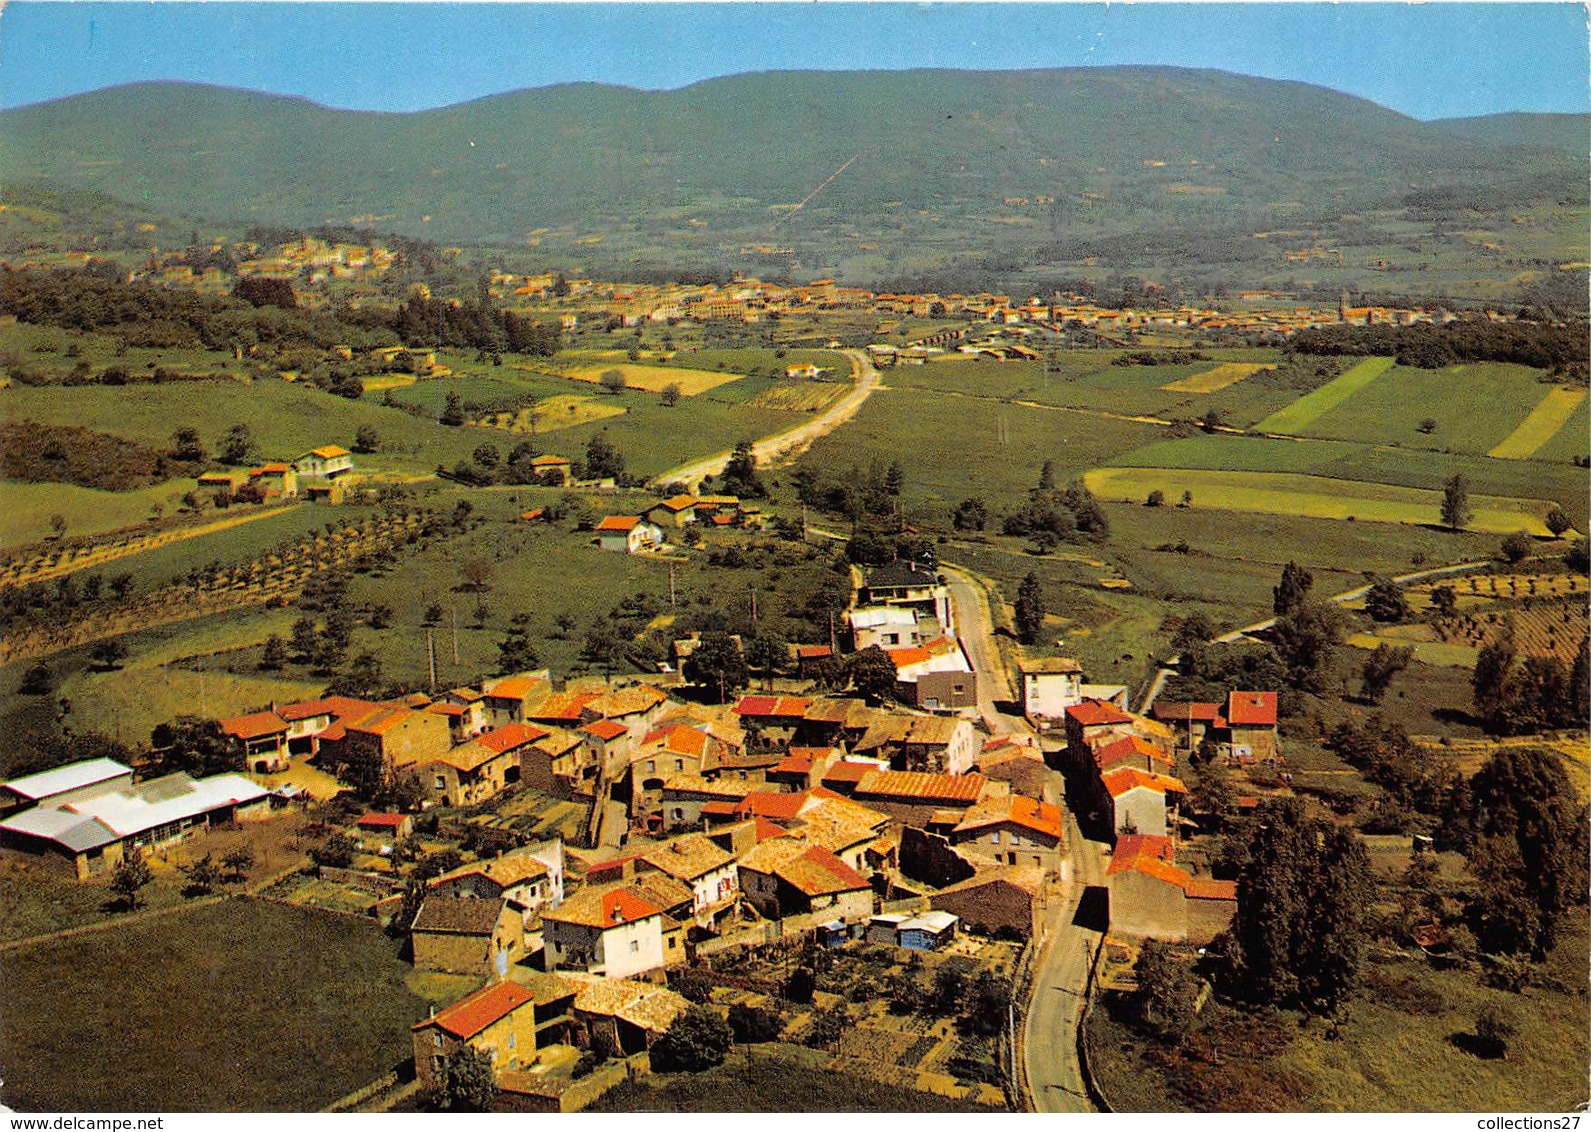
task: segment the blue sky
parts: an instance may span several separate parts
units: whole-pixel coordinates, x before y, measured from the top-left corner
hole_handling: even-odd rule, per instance
[[[458,102],[506,90],[584,79],[660,90],[737,72],[777,69],[1028,68],[1139,63],[1207,67],[1335,87],[1422,119],[1521,110],[1583,111],[1589,108],[1586,11],[1575,3],[993,4],[836,3],[594,4],[68,3],[12,0],[0,15],[0,106],[14,106],[131,81],[181,79],[305,96],[329,106],[406,111]]]

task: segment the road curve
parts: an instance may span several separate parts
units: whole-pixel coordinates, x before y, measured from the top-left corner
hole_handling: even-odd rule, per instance
[[[757,464],[766,465],[798,455],[815,441],[854,416],[874,390],[880,385],[880,375],[865,352],[859,349],[841,350],[852,362],[854,388],[812,420],[753,443],[753,454]],[[732,454],[730,450],[689,462],[658,474],[651,482],[658,485],[674,482],[685,483],[694,491],[706,477],[723,473]]]

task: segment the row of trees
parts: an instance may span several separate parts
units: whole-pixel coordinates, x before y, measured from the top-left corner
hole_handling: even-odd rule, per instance
[[[1293,352],[1321,355],[1395,355],[1399,364],[1424,368],[1441,368],[1461,362],[1486,361],[1512,362],[1559,373],[1584,373],[1587,350],[1586,328],[1583,324],[1553,325],[1540,323],[1467,320],[1440,326],[1337,326],[1308,328],[1293,336],[1288,347]]]

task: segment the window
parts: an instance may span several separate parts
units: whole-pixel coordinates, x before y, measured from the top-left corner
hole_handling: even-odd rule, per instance
[[[440,1032],[433,1031],[433,1046],[436,1048],[441,1048],[442,1044],[442,1038]]]
[[[510,1032],[508,1039],[508,1047],[512,1050],[517,1047],[517,1036]]]
[[[434,788],[438,791],[446,791],[446,779],[444,775],[439,774],[435,776]]]
[[[683,770],[684,763],[683,759],[677,759],[674,760],[674,769],[678,772]]]
[[[631,940],[629,944],[631,953],[637,953],[639,950],[639,942],[636,940]]]

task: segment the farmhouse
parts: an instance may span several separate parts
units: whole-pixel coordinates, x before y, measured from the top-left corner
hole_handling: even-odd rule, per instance
[[[563,850],[561,840],[555,839],[542,845],[517,849],[492,859],[465,864],[432,880],[429,889],[438,896],[503,902],[527,921],[543,907],[555,908],[562,903],[564,894]]]
[[[276,773],[286,769],[289,762],[288,737],[290,724],[273,710],[219,720],[220,729],[241,751],[241,766],[260,774]]]
[[[968,809],[949,833],[952,845],[972,848],[981,854],[1006,865],[1029,864],[1058,871],[1064,867],[1064,829],[1061,811],[1058,806],[1017,795],[1007,795],[987,798]]]
[[[933,710],[972,707],[977,703],[976,674],[957,640],[940,637],[920,647],[891,648],[885,650],[896,670],[898,695],[907,703],[924,710]]]
[[[595,526],[598,544],[602,550],[633,554],[663,546],[662,530],[654,524],[638,516],[607,516]]]
[[[42,803],[0,821],[0,844],[62,861],[80,881],[109,870],[131,851],[157,851],[197,836],[214,824],[264,819],[270,815],[269,792],[249,779],[232,773],[196,779],[179,772],[132,786],[129,773],[112,773],[116,766],[94,766],[112,760],[95,760],[45,773],[57,777],[40,783],[41,774],[7,784],[14,797],[26,791],[51,791]]]
[[[699,502],[697,498],[691,495],[678,495],[652,506],[645,513],[645,517],[660,524],[665,523],[678,527],[683,527],[697,520],[696,510]]]
[[[640,863],[686,886],[691,896],[688,912],[698,927],[712,928],[723,914],[733,908],[739,893],[736,859],[702,834],[688,834],[647,851],[640,856]]]
[[[511,723],[479,735],[473,740],[455,747],[420,768],[421,783],[429,799],[440,805],[459,807],[476,804],[489,799],[521,779],[521,751],[533,743],[546,737],[550,732],[532,725]]]
[[[867,879],[828,850],[791,838],[776,838],[762,842],[742,856],[739,865],[741,887],[747,901],[772,920],[800,914],[812,914],[853,924],[865,923],[874,911],[872,890]]]
[[[1102,774],[1101,781],[1108,797],[1112,831],[1116,834],[1133,833],[1166,836],[1172,827],[1176,806],[1176,796],[1187,792],[1185,786],[1177,778],[1142,771],[1126,766],[1119,766]]]
[[[1226,707],[1226,717],[1231,758],[1237,762],[1260,761],[1273,761],[1278,753],[1276,738],[1277,720],[1277,696],[1275,692],[1232,691],[1229,695]]]
[[[1193,876],[1174,863],[1174,845],[1167,836],[1125,835],[1118,839],[1107,873],[1111,930],[1116,933],[1206,944],[1229,925],[1236,909],[1236,883]]]
[[[298,494],[298,475],[296,470],[290,463],[274,462],[249,470],[249,486],[257,491],[261,499],[284,498],[289,499],[296,498]]]
[[[546,968],[550,971],[569,966],[614,979],[662,970],[668,962],[684,959],[682,951],[672,957],[666,956],[664,910],[629,887],[621,884],[601,887],[586,887],[568,898],[558,909],[543,912],[543,930]]]
[[[416,1078],[423,1088],[434,1088],[439,1082],[446,1060],[467,1048],[486,1055],[491,1062],[493,1073],[515,1070],[534,1060],[537,1043],[537,1000],[531,990],[514,982],[502,981],[489,984],[411,1027]]]
[[[888,760],[893,769],[904,771],[920,771],[935,774],[961,775],[971,769],[981,752],[981,738],[968,720],[939,716],[887,716],[875,721],[851,749],[857,755]]]
[[[409,931],[414,965],[419,969],[500,979],[505,977],[508,969],[524,953],[523,915],[500,900],[480,899],[466,895],[427,894]]]
[[[546,672],[516,674],[487,684],[483,688],[483,709],[490,725],[496,727],[504,724],[525,722],[529,711],[546,700],[552,694],[552,684]]]
[[[931,907],[956,914],[968,930],[987,935],[1012,935],[1025,940],[1033,939],[1041,931],[1049,898],[1053,895],[1052,879],[1041,866],[1020,865],[1015,867],[981,870],[970,878],[933,893],[930,897]]]
[[[851,795],[853,799],[908,825],[922,825],[944,810],[964,811],[973,805],[994,785],[1004,789],[1004,784],[991,784],[981,775],[872,770],[863,775]]]
[[[571,461],[566,458],[548,454],[534,457],[530,465],[537,482],[547,486],[568,487],[571,482]]]
[[[300,478],[332,480],[345,475],[353,470],[353,457],[349,450],[333,445],[316,448],[296,458],[292,463]]]

